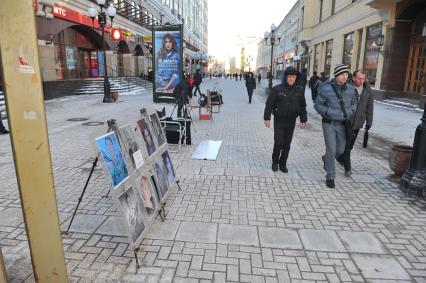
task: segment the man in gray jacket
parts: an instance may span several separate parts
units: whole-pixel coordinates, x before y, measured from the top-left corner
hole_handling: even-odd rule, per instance
[[[345,170],[345,175],[350,176],[352,172],[351,167],[350,154],[353,147],[356,139],[361,128],[365,125],[365,130],[367,131],[371,128],[373,120],[374,104],[374,96],[372,92],[370,87],[366,81],[366,75],[364,71],[360,70],[356,70],[353,74],[353,86],[355,87],[358,99],[358,104],[355,113],[351,119],[352,125],[354,132],[354,137],[351,142],[350,147],[345,153],[338,158],[339,162],[343,163]]]
[[[326,178],[326,184],[330,189],[335,187],[334,181],[335,177],[335,158],[344,153],[346,142],[346,135],[344,122],[345,120],[345,115],[342,110],[340,101],[342,101],[344,109],[348,118],[352,117],[355,111],[357,104],[357,99],[353,85],[346,84],[349,72],[348,66],[343,64],[337,64],[334,70],[334,79],[320,88],[314,106],[317,112],[323,117],[322,122],[323,131],[326,149],[325,157],[323,157],[324,167],[327,173]]]

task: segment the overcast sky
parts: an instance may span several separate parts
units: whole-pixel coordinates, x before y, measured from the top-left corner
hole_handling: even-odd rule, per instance
[[[208,0],[208,41],[209,55],[217,56],[222,59],[226,58],[228,54],[232,56],[238,55],[238,37],[249,37],[253,36],[262,37],[265,31],[270,29],[272,23],[278,26],[281,21],[297,0],[264,0],[258,1],[236,0]]]

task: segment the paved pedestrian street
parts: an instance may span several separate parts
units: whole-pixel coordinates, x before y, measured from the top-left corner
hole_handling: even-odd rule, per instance
[[[391,173],[386,159],[356,144],[353,154],[353,177],[345,177],[342,168],[337,165],[336,189],[330,189],[325,186],[325,177],[321,156],[324,152],[324,142],[319,118],[316,113],[309,113],[307,129],[295,129],[288,165],[289,173],[271,172],[271,159],[274,131],[263,126],[263,110],[266,97],[263,88],[257,87],[252,104],[248,104],[248,99],[243,81],[217,79],[217,86],[222,90],[224,104],[212,121],[199,121],[197,109],[193,111],[192,145],[183,147],[172,155],[182,191],[175,190],[167,199],[165,223],[158,217],[137,252],[141,265],[140,269],[136,268],[133,252],[129,247],[125,224],[116,200],[106,196],[110,184],[103,174],[102,165],[97,166],[69,233],[62,237],[70,282],[351,282],[426,282],[426,201],[402,194],[386,177]],[[122,96],[116,104],[101,104],[101,96],[76,96],[46,102],[50,142],[58,206],[62,231],[66,229],[96,155],[95,138],[105,133],[106,125],[84,126],[83,122],[103,122],[114,117],[120,126],[137,120],[140,108],[160,109],[162,105],[153,104],[151,95],[138,96]],[[0,243],[11,282],[34,282],[9,137],[0,136]],[[191,154],[202,140],[219,140],[223,143],[216,161],[192,160]],[[213,80],[204,79],[201,90],[213,87]],[[70,118],[87,118],[87,121],[73,122]],[[171,113],[172,105],[166,105],[167,113]]]

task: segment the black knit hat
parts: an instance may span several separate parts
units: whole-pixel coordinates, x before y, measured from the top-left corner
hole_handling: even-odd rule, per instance
[[[298,75],[299,73],[299,71],[295,68],[292,66],[290,66],[286,68],[284,73],[285,75],[283,76],[292,75]]]
[[[334,69],[334,77],[336,77],[343,73],[349,73],[349,69],[347,65],[345,64],[337,64]]]

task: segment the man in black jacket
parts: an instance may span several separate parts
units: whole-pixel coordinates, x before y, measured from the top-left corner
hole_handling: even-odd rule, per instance
[[[246,86],[249,98],[249,104],[251,104],[253,92],[255,88],[256,90],[256,82],[252,72],[249,72],[246,79]]]
[[[306,103],[302,86],[298,85],[296,81],[300,75],[298,71],[293,67],[288,67],[284,73],[282,83],[273,87],[271,92],[267,99],[264,114],[264,123],[266,127],[271,127],[271,114],[274,113],[274,144],[272,158],[272,169],[274,172],[278,170],[278,165],[282,172],[287,173],[288,171],[286,164],[295,127],[296,119],[299,115],[300,119],[300,128],[305,128],[307,120]]]
[[[318,77],[317,72],[314,71],[313,74],[310,79],[308,85],[311,90],[312,100],[314,103],[318,94],[317,87],[317,82],[319,79],[319,75]]]
[[[200,72],[200,69],[197,69],[195,74],[194,77],[194,83],[195,87],[194,96],[196,96],[197,90],[200,95],[201,95],[200,86],[200,85],[202,82],[202,76]]]
[[[189,97],[191,96],[191,92],[187,78],[184,76],[182,76],[182,80],[180,82],[175,88],[173,93],[176,98],[177,106],[178,104],[177,116],[178,118],[182,117],[182,110],[185,110],[183,114],[183,118],[187,118],[188,114],[184,108],[189,102]]]

